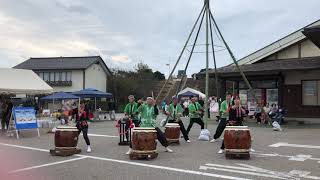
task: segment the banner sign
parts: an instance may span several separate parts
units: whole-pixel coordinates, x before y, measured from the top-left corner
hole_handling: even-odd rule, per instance
[[[16,127],[17,130],[22,129],[33,129],[38,128],[36,116],[36,112],[33,107],[17,107],[13,109],[13,115]]]

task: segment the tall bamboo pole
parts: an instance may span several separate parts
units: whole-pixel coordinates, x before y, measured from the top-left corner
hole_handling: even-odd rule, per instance
[[[165,83],[160,90],[161,91],[157,94],[156,98],[156,102],[157,101],[160,95],[164,89],[164,88],[167,84],[168,82],[171,78],[176,68],[179,63],[182,56],[185,50],[188,45],[188,43],[199,20],[203,11],[204,11],[205,7],[203,7],[194,25],[193,26],[191,31],[186,42],[185,41],[185,45],[184,45],[182,50],[178,58],[178,59],[175,64],[168,78],[165,82]]]
[[[205,127],[207,130],[208,120],[208,105],[209,87],[209,71],[208,73],[209,65],[209,25],[209,15],[210,11],[209,6],[209,0],[205,0],[206,12],[206,71],[205,88],[205,93],[206,95],[204,105],[204,115]]]

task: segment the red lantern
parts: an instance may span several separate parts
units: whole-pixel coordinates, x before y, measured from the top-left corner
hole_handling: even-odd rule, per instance
[[[134,128],[134,125],[132,120],[130,118],[130,127],[131,129]]]

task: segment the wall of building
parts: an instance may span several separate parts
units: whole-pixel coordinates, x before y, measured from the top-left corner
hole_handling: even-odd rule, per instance
[[[284,59],[299,58],[299,46],[297,45],[293,45],[295,46],[292,46],[281,51],[277,53],[277,58],[280,59]]]
[[[320,56],[320,49],[309,40],[305,40],[303,41],[298,43],[288,47],[288,48],[283,49],[283,50],[269,56],[263,60],[262,61],[274,60],[281,59],[303,58],[308,57],[315,57]]]
[[[309,57],[320,56],[320,49],[309,40],[308,40],[301,42],[301,57]]]
[[[86,69],[85,74],[85,87],[88,88],[94,88],[98,90],[106,92],[107,88],[107,76],[105,72],[100,64],[93,64],[88,68]]]
[[[60,87],[56,86],[58,87],[53,86],[53,88],[55,92],[62,91],[67,92],[78,91],[83,89],[83,71],[81,70],[73,70],[72,73],[72,86],[66,86]]]
[[[311,70],[309,71],[296,71],[288,72],[284,73],[285,81],[285,85],[299,85],[301,84],[301,80],[310,80],[319,79],[320,77],[320,70]]]
[[[284,94],[283,98],[284,106],[288,111],[288,116],[297,118],[301,117],[310,118],[319,118],[320,116],[320,106],[307,106],[303,105],[302,100],[302,86],[301,81],[304,80],[312,80],[319,79],[320,77],[320,70],[314,70],[310,71],[296,71],[288,72],[284,73],[284,78],[285,82],[284,89]]]

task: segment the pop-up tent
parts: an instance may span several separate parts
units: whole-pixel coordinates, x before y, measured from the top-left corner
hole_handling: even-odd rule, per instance
[[[51,87],[36,74],[31,70],[14,69],[4,68],[0,68],[0,94],[26,94],[30,95],[43,94],[48,94],[53,92],[53,88]]]
[[[55,101],[66,100],[79,100],[79,106],[80,104],[80,97],[74,95],[70,93],[61,92],[57,92],[55,93],[54,93],[48,96],[42,98],[39,100],[46,101],[52,101],[54,106],[55,102]]]
[[[103,92],[92,88],[88,88],[80,91],[73,92],[72,94],[78,96],[82,98],[112,98],[112,94],[110,93]]]
[[[80,91],[73,92],[72,94],[78,96],[82,98],[94,98],[95,100],[95,106],[94,106],[96,110],[96,104],[97,104],[96,102],[97,98],[105,98],[109,99],[112,98],[112,94],[110,93],[103,92],[92,88],[88,88]]]
[[[48,96],[41,98],[41,100],[45,101],[48,100],[46,101],[50,100],[48,101],[55,100],[62,100],[75,99],[79,99],[80,97],[74,95],[69,93],[61,92],[58,92],[54,93]]]
[[[194,96],[204,98],[206,97],[206,95],[197,90],[187,87],[188,88],[186,88],[178,93],[178,98],[180,99],[184,97],[190,97]]]

